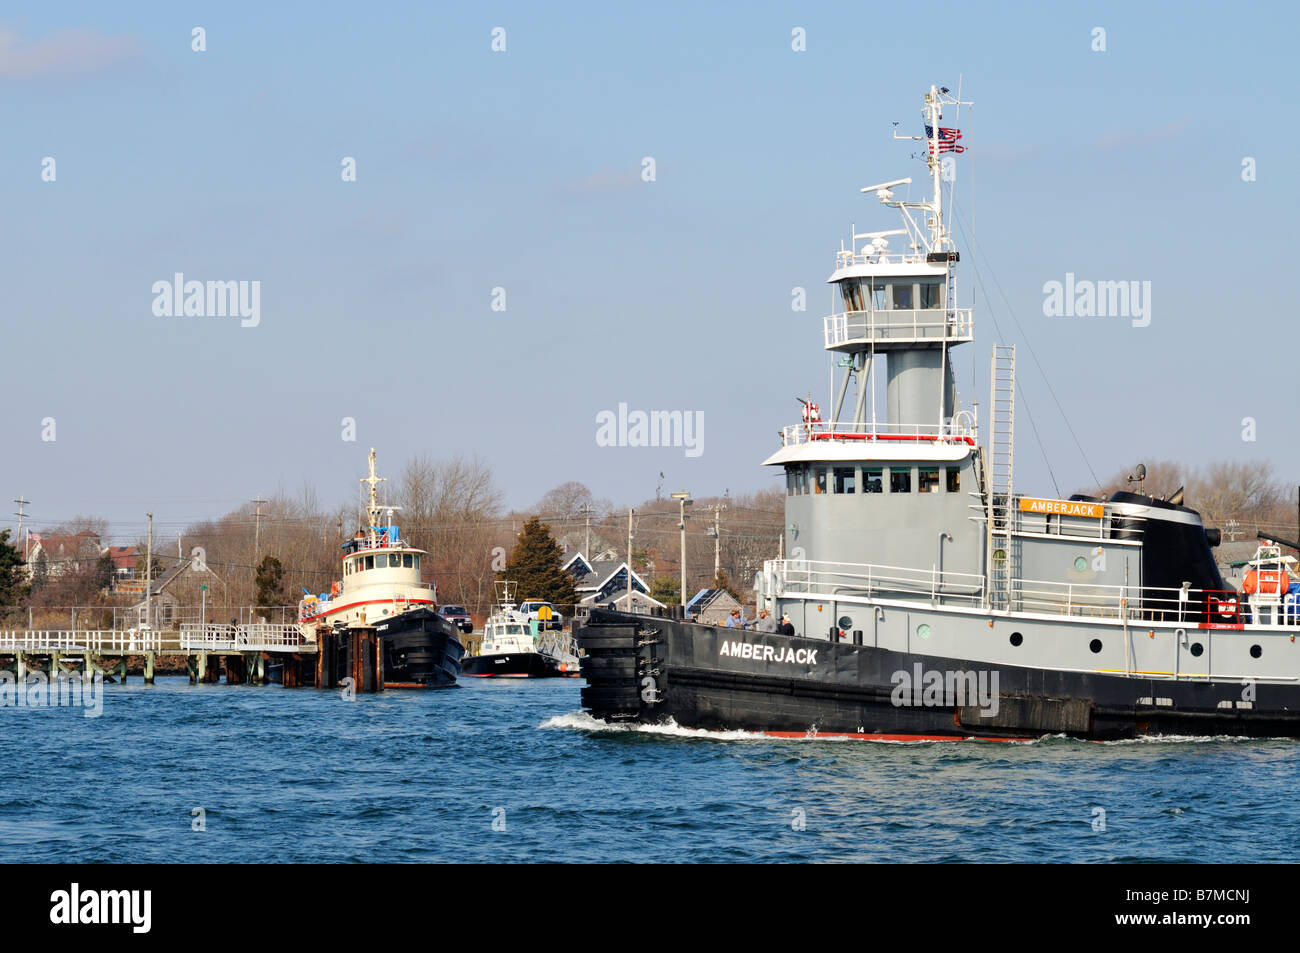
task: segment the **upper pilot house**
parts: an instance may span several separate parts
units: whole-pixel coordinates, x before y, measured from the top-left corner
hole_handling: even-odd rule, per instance
[[[787,499],[786,553],[792,558],[831,564],[863,559],[864,551],[880,564],[929,565],[956,572],[980,572],[984,553],[982,526],[972,519],[972,492],[979,492],[983,475],[976,449],[977,423],[973,413],[958,406],[952,366],[952,348],[973,339],[972,309],[956,307],[956,251],[942,213],[944,197],[940,158],[932,156],[929,165],[934,192],[920,201],[910,201],[894,192],[912,184],[909,177],[861,189],[901,213],[901,229],[851,233],[850,243],[839,250],[831,277],[837,311],[823,319],[824,342],[838,377],[828,420],[811,401],[805,404],[803,423],[783,428],[782,447],[765,462],[785,467]],[[876,406],[877,377],[883,376],[884,414]]]

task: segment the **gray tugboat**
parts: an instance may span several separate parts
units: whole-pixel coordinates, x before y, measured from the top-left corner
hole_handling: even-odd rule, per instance
[[[766,562],[757,582],[758,602],[787,623],[775,634],[598,610],[576,629],[585,679],[582,706],[599,719],[753,731],[778,736],[843,736],[893,740],[1034,738],[1050,732],[1098,740],[1174,734],[1300,737],[1300,626],[1296,626],[1296,578],[1278,550],[1262,547],[1252,562],[1256,580],[1239,593],[1224,584],[1211,551],[1220,538],[1178,494],[1167,500],[1132,492],[1064,500],[1026,496],[1013,487],[1015,348],[994,346],[985,444],[980,441],[976,413],[958,406],[951,352],[973,339],[972,310],[957,306],[957,254],[943,204],[960,132],[940,125],[944,111],[968,105],[933,86],[924,98],[926,160],[933,194],[919,203],[894,197],[907,178],[864,188],[902,216],[901,229],[853,234],[830,275],[844,309],[824,319],[823,342],[843,370],[829,421],[808,400],[802,422],[782,430],[780,447],[765,462],[786,472],[784,557]],[[878,419],[872,377],[883,373],[886,408]],[[890,251],[893,236],[904,236],[905,250]]]

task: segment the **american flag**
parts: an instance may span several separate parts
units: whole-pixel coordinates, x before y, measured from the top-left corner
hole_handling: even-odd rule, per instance
[[[966,152],[966,147],[956,142],[963,136],[959,129],[943,127],[939,127],[939,153],[955,152],[959,154]],[[926,138],[930,145],[931,152],[933,150],[933,127],[926,124]]]

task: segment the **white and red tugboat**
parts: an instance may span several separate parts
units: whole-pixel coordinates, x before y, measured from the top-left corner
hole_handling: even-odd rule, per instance
[[[307,594],[299,606],[299,625],[305,634],[314,638],[318,627],[374,626],[383,648],[384,687],[440,688],[455,684],[464,651],[457,627],[436,612],[436,586],[421,580],[422,561],[429,554],[408,544],[391,518],[396,508],[379,505],[375,488],[383,479],[376,476],[374,448],[369,454],[369,476],[361,481],[369,485],[369,501],[366,511],[366,526],[343,545],[342,578],[332,584],[329,593]],[[347,673],[350,662],[343,651],[339,658],[340,673]]]

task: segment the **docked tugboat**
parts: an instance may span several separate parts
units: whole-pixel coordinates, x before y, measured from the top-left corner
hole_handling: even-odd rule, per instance
[[[375,628],[382,651],[383,687],[388,688],[433,688],[454,685],[460,669],[464,649],[456,626],[436,612],[436,586],[421,581],[421,562],[427,553],[408,544],[391,518],[397,507],[384,507],[377,502],[376,486],[385,479],[375,475],[375,451],[370,449],[369,476],[361,481],[370,485],[365,527],[343,545],[342,578],[331,585],[330,593],[309,594],[300,602],[298,623],[305,636],[315,639],[317,630],[367,626]],[[352,669],[346,649],[338,653],[339,679]]]
[[[784,557],[765,562],[756,582],[758,604],[784,622],[778,632],[754,632],[596,609],[574,634],[584,651],[582,706],[598,719],[758,732],[776,736],[848,737],[891,740],[1024,739],[1053,734],[1100,740],[1166,735],[1300,736],[1300,648],[1291,573],[1276,549],[1261,548],[1253,562],[1254,580],[1239,593],[1225,585],[1211,551],[1220,538],[1177,493],[1167,500],[1130,492],[1065,500],[1027,496],[1014,487],[1015,348],[994,346],[984,443],[974,413],[958,405],[951,352],[973,339],[972,309],[958,307],[956,273],[960,258],[947,225],[959,130],[939,123],[963,106],[947,89],[931,87],[924,99],[924,142],[932,195],[919,202],[894,197],[906,178],[862,189],[902,215],[901,229],[853,234],[829,277],[843,308],[823,321],[822,342],[843,370],[828,420],[813,412],[781,432],[781,445],[764,463],[785,471]],[[882,373],[886,407],[877,414],[874,384]],[[891,252],[889,238],[901,235],[904,249]]]
[[[581,675],[579,660],[570,640],[561,633],[546,629],[547,620],[533,618],[516,607],[513,581],[496,581],[497,605],[485,625],[482,643],[478,654],[466,658],[463,663],[463,674],[467,677],[543,678]]]

